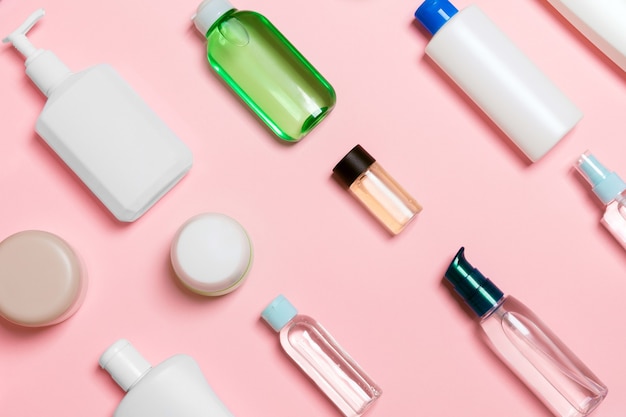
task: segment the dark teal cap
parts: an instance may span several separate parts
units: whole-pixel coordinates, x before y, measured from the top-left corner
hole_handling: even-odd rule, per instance
[[[449,266],[445,274],[446,279],[451,283],[456,291],[480,318],[495,306],[504,295],[502,291],[466,260],[464,254],[464,249],[462,246]]]

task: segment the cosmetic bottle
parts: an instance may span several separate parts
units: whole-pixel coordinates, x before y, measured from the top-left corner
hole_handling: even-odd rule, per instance
[[[171,262],[176,275],[185,286],[192,291],[201,295],[212,296],[220,296],[231,292],[238,288],[245,280],[252,265],[253,251],[250,239],[244,228],[235,219],[220,213],[202,213],[189,219],[178,229],[172,242],[170,254]]]
[[[415,11],[415,16],[433,36],[426,46],[425,52],[477,105],[520,149],[532,162],[537,161],[559,142],[577,123],[582,117],[582,113],[558,88],[477,6],[472,5],[460,11],[446,0],[427,0]]]
[[[626,71],[626,33],[624,29],[626,25],[626,3],[621,0],[547,0],[551,5],[558,11],[577,29],[602,52],[619,66],[622,70]]]
[[[363,415],[369,408],[381,395],[382,391],[349,355],[342,348],[326,330],[313,318],[299,314],[295,308],[283,295],[279,295],[268,305],[262,313],[262,317],[279,335],[281,346],[286,353],[335,405],[346,417],[355,417]]]
[[[195,26],[200,33],[207,38],[208,61],[217,74],[228,84],[250,108],[280,139],[291,142],[300,140],[328,115],[334,106],[336,100],[333,88],[326,80],[302,55],[267,18],[256,12],[236,10],[228,0],[204,0],[199,6],[196,13],[192,18]]]
[[[25,35],[44,14],[43,8],[35,12],[16,30],[2,41],[11,43],[25,58],[26,73],[48,99],[37,120],[35,129],[42,138],[118,220],[128,222],[136,220],[178,182],[190,168],[192,163],[191,152],[111,66],[104,64],[95,66],[74,74],[50,51],[35,48]]]
[[[114,413],[114,417],[234,417],[206,381],[196,361],[188,355],[178,354],[153,367],[143,357],[127,340],[121,339],[109,347],[100,357],[99,363],[127,393]]]
[[[333,169],[333,173],[340,183],[346,187],[349,191],[388,231],[394,235],[400,233],[422,208],[383,168],[362,146],[356,145]]]
[[[49,232],[38,230],[27,230],[13,234],[0,242],[0,316],[15,324],[27,327],[40,327],[53,325],[61,322],[72,316],[82,304],[87,290],[87,274],[82,261],[75,250],[62,238]]]
[[[605,207],[601,222],[621,245],[626,249],[626,183],[614,172],[610,171],[606,168],[591,154],[587,152],[580,156],[575,166],[580,173],[590,184],[594,193]]]
[[[556,417],[578,417],[587,416],[600,404],[607,394],[607,388],[557,337],[537,316],[524,305],[513,297],[504,295],[502,291],[470,264],[464,257],[464,248],[460,248],[444,275],[465,302],[479,318],[479,323],[488,345],[499,357],[529,388]]]

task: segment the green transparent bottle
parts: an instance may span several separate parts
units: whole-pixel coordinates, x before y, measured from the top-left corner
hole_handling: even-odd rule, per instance
[[[300,140],[318,124],[332,109],[336,100],[335,93],[332,87],[324,78],[278,30],[267,18],[255,12],[237,10],[226,0],[204,0],[198,8],[193,20],[196,27],[207,38],[208,60],[212,67],[269,127],[280,139],[293,142]]]

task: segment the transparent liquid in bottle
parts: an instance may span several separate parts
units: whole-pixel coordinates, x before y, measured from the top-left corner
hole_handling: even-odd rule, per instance
[[[509,296],[489,314],[482,319],[481,326],[492,349],[557,417],[580,417],[589,415],[602,401],[607,393],[607,388],[528,308],[514,298]]]
[[[347,417],[360,417],[382,393],[381,389],[365,374],[359,366],[315,320],[307,316],[299,315],[280,331],[280,338],[281,344],[286,352]]]

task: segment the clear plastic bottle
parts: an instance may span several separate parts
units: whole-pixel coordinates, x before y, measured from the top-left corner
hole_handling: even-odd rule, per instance
[[[299,314],[293,305],[283,296],[279,295],[267,307],[262,313],[262,317],[276,331],[280,333],[280,343],[284,350],[302,370],[328,397],[346,417],[354,417],[361,416],[383,392],[380,388],[341,347],[327,331],[313,318]]]
[[[581,155],[576,163],[575,167],[592,186],[593,191],[599,199],[605,206],[605,211],[602,217],[601,222],[620,244],[626,249],[626,183],[614,172],[607,170],[590,152],[586,152]]]
[[[582,118],[582,113],[563,93],[493,22],[481,9],[473,4],[459,11],[448,0],[427,0],[415,11],[415,16],[433,36],[426,46],[425,52],[491,119],[523,152],[533,162],[538,160],[557,144]]]
[[[556,417],[580,417],[589,415],[603,400],[607,394],[607,388],[564,344],[533,312],[515,298],[507,296],[468,262],[464,256],[464,248],[461,248],[446,271],[445,276],[457,292],[480,318],[480,324],[489,346],[499,357],[531,390]]]
[[[390,232],[395,235],[401,232],[408,224],[422,209],[415,199],[404,190],[362,146],[356,145],[333,169],[333,173],[340,181],[369,212]]]
[[[301,139],[326,117],[335,105],[336,97],[332,87],[325,79],[280,32],[267,18],[253,11],[239,11],[227,0],[204,0],[198,8],[193,20],[196,27],[207,39],[208,61],[214,70],[267,125],[280,138],[287,141],[297,141]]]

